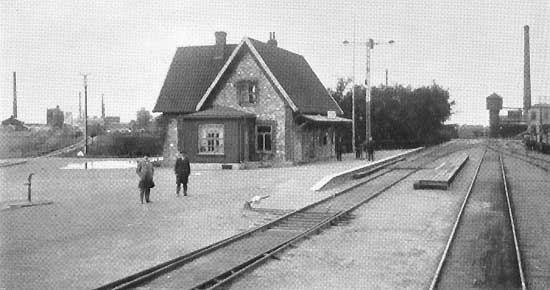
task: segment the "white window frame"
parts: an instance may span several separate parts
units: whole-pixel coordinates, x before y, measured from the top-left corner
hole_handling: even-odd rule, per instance
[[[224,124],[215,124],[210,123],[206,124],[199,124],[198,129],[198,154],[203,155],[224,155]]]
[[[258,103],[258,97],[259,95],[258,82],[254,80],[244,80],[237,82],[237,98],[240,105],[253,105]]]
[[[269,124],[257,124],[255,128],[255,146],[256,152],[263,153],[272,153],[273,151],[274,140],[273,136],[274,126]],[[268,150],[265,149],[265,138],[266,134],[270,136],[270,144],[271,148]],[[259,127],[269,127],[271,131],[267,132],[258,132]],[[259,136],[263,136],[262,137],[263,144],[262,149],[259,149],[259,145],[258,138]]]

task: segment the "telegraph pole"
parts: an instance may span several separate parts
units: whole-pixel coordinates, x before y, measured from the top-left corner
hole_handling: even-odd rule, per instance
[[[374,46],[374,39],[369,39],[367,43],[366,56],[366,78],[365,82],[366,88],[366,108],[365,112],[366,116],[365,115],[366,129],[366,137],[365,142],[369,141],[372,135],[371,128],[371,120],[372,116],[371,111],[371,96],[370,73],[370,63],[371,51]]]
[[[79,116],[79,121],[82,121],[82,112],[81,97],[81,93],[80,91],[78,95],[79,101],[79,113],[78,118]]]
[[[17,97],[16,80],[16,72],[13,72],[13,117],[17,119]]]
[[[102,114],[101,117],[102,115],[102,120],[105,120],[105,109],[104,98],[104,94],[102,94],[102,99],[101,110]]]
[[[87,143],[87,138],[88,134],[87,129],[87,78],[89,74],[80,74],[83,76],[84,88],[84,134],[85,140],[84,155],[87,155],[88,144]]]

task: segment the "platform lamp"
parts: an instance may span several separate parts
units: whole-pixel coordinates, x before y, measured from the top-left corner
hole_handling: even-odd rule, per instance
[[[352,42],[345,40],[343,45],[357,44],[366,46],[366,77],[365,81],[366,91],[366,109],[365,114],[367,115],[365,119],[366,125],[366,141],[370,140],[372,136],[371,120],[372,118],[371,94],[370,75],[370,67],[371,51],[375,45],[390,45],[395,43],[394,39],[386,42],[376,42],[370,37],[369,40],[365,42]]]

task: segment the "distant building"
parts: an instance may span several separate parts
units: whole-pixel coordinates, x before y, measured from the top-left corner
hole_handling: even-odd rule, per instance
[[[105,117],[104,118],[104,124],[107,129],[117,125],[118,124],[120,124],[120,117],[118,116],[107,116]]]
[[[503,108],[503,102],[501,97],[495,93],[494,93],[486,98],[487,110],[489,110],[489,122],[490,126],[489,133],[489,137],[510,137],[518,135],[527,130],[527,123],[523,114],[523,110],[519,108],[513,109],[508,108],[507,115],[498,115]]]
[[[65,112],[64,115],[64,124],[70,125],[72,126],[74,121],[73,118],[72,112]]]
[[[63,128],[64,120],[64,113],[60,108],[58,104],[55,108],[47,109],[47,125],[57,128]]]
[[[523,123],[523,119],[522,110],[520,109],[514,109],[516,110],[511,110],[507,111],[507,116],[500,116],[500,123],[503,124],[519,124]]]
[[[489,130],[483,126],[479,125],[463,125],[459,127],[458,128],[458,137],[464,139],[480,138],[481,137],[487,136]]]
[[[529,109],[528,114],[529,131],[533,134],[538,142],[542,142],[547,144],[550,143],[549,129],[550,125],[550,104],[535,104]]]
[[[10,128],[7,130],[20,131],[28,130],[28,127],[24,125],[24,123],[23,122],[18,120],[13,116],[11,116],[11,117],[7,119],[2,121],[2,127],[6,128]]]

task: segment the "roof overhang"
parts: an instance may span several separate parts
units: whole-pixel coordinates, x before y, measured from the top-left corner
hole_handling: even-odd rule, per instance
[[[331,117],[320,115],[316,115],[302,114],[298,117],[302,117],[306,122],[321,124],[325,124],[329,125],[334,124],[351,124],[353,120],[349,119],[336,116],[332,117]]]
[[[248,112],[246,112],[232,108],[226,107],[214,107],[209,109],[190,114],[187,114],[182,117],[184,119],[251,119],[256,118],[256,115]]]

